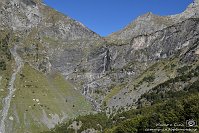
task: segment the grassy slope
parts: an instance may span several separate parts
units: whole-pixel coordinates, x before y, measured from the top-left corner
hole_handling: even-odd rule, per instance
[[[9,48],[12,43],[12,40],[10,38],[9,31],[5,30],[6,31],[0,31],[0,62],[5,62],[6,66],[4,70],[2,70],[1,64],[0,67],[0,101],[4,100],[3,99],[7,94],[7,86],[12,73],[12,64],[14,64],[14,62],[12,62],[10,54]],[[2,104],[0,104],[0,111],[2,108]]]
[[[115,97],[125,86],[128,86],[129,90],[128,89],[127,97],[133,91],[139,90],[143,88],[143,86],[147,86],[144,88],[151,88],[163,82],[164,82],[170,78],[175,77],[176,73],[176,70],[179,66],[178,61],[175,57],[174,59],[168,60],[163,60],[159,62],[156,63],[150,67],[142,73],[135,79],[129,79],[131,80],[127,83],[114,86],[109,93],[108,92],[104,99],[104,102],[109,103],[109,101]],[[154,81],[149,82],[145,81],[146,78],[152,76],[155,78]],[[176,64],[175,65],[175,66],[172,65]]]
[[[124,85],[117,85],[119,86],[114,86],[109,93],[108,92],[104,99],[104,102],[108,103],[111,98],[112,98],[117,94],[123,89]]]
[[[42,130],[46,130],[47,129],[46,125],[41,121],[45,116],[43,112],[45,112],[50,122],[51,118],[50,114],[57,114],[61,120],[62,117],[67,117],[71,118],[76,116],[80,114],[85,114],[91,111],[91,105],[87,103],[87,102],[79,92],[75,91],[74,87],[69,82],[65,81],[63,77],[57,74],[55,74],[50,76],[46,76],[35,70],[28,65],[26,63],[20,75],[18,75],[15,85],[16,89],[15,96],[12,100],[11,106],[9,114],[14,118],[14,121],[8,120],[9,124],[7,125],[11,125],[13,124],[15,132],[20,133],[24,131],[31,131],[34,133],[36,133]],[[39,99],[39,102],[34,101],[33,99]],[[67,98],[67,103],[66,101]]]

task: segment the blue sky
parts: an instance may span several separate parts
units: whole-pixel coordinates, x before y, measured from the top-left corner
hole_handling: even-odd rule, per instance
[[[151,12],[158,15],[168,15],[180,13],[186,9],[186,7],[194,0],[44,0],[44,3],[64,14],[82,23],[90,29],[99,34],[102,36],[105,36],[111,33],[119,30],[126,26],[128,24],[139,16],[144,14],[148,12]]]

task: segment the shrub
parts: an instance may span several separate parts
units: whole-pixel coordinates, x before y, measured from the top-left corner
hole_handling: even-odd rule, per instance
[[[5,61],[0,61],[0,70],[4,71],[5,69],[6,71],[6,65]]]

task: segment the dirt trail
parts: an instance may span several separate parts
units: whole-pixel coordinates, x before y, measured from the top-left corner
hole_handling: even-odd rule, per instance
[[[17,53],[17,47],[15,44],[15,46],[12,50],[11,48],[11,53],[15,60],[15,65],[16,65],[13,73],[9,82],[8,89],[8,94],[3,100],[3,108],[1,113],[0,128],[0,133],[6,133],[5,128],[5,122],[8,115],[9,110],[11,101],[12,99],[12,97],[15,91],[14,85],[16,78],[17,75],[20,71],[23,65],[23,62],[19,55]]]

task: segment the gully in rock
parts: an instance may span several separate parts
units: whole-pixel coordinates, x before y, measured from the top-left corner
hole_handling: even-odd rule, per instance
[[[8,91],[9,91],[7,96],[3,99],[3,108],[1,114],[2,120],[1,118],[0,125],[0,133],[5,133],[5,122],[8,115],[8,112],[9,110],[12,97],[15,91],[14,85],[16,78],[17,75],[20,71],[23,65],[23,62],[19,55],[17,53],[17,46],[15,45],[13,49],[12,48],[11,53],[15,60],[16,68],[15,66],[14,72],[11,77],[10,82],[9,80]]]

